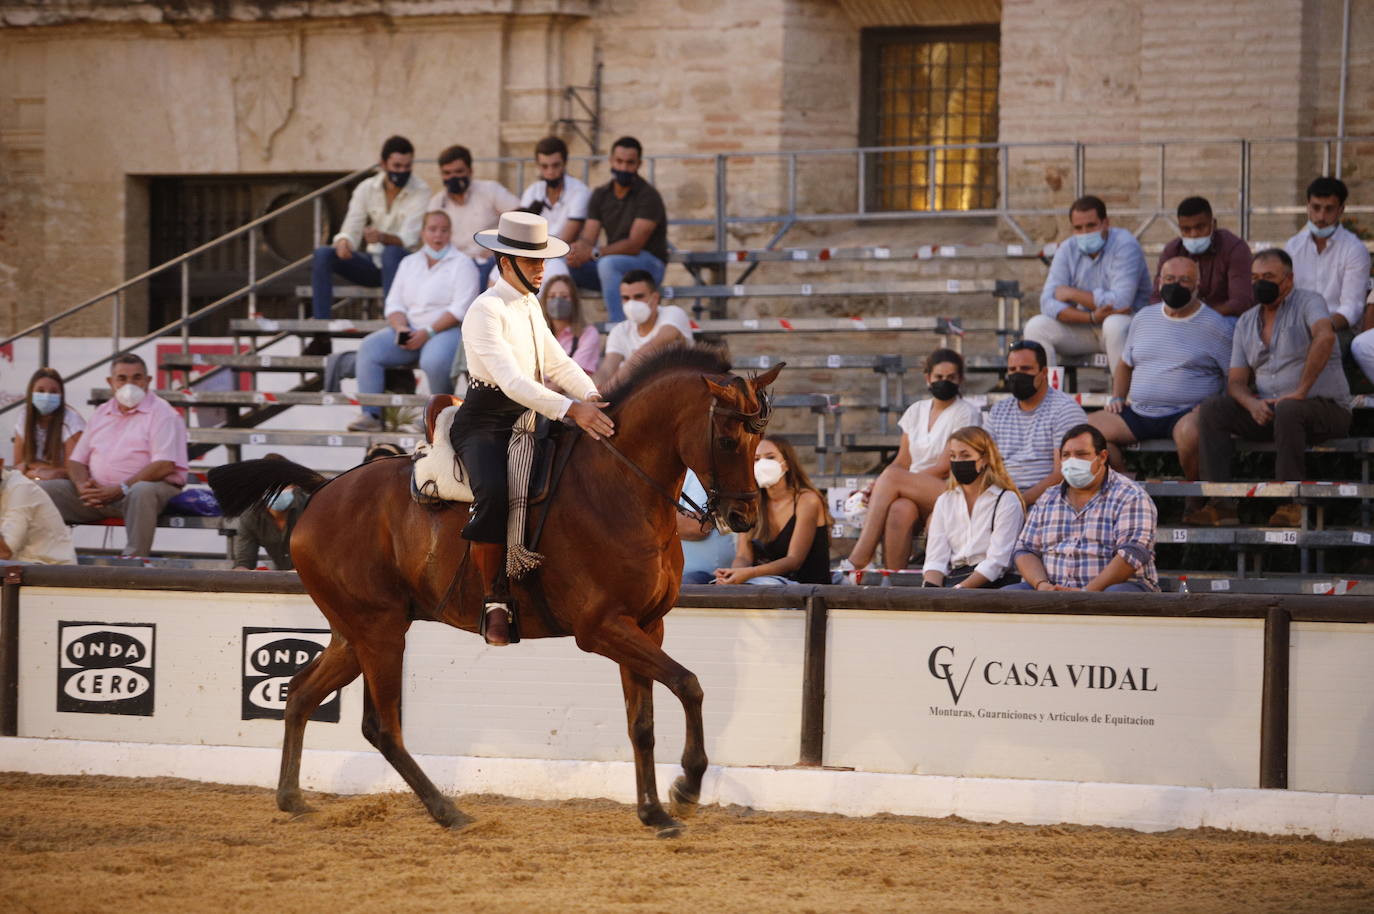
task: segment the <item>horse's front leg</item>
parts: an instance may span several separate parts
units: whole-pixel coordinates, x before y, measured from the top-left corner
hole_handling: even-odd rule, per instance
[[[653,770],[652,701],[649,680],[663,683],[682,703],[687,724],[686,741],[682,759],[684,774],[674,783],[671,793],[676,814],[686,815],[694,811],[707,765],[701,712],[703,693],[697,677],[662,651],[663,623],[661,619],[646,632],[628,617],[616,616],[605,620],[597,627],[576,633],[579,648],[603,655],[622,666],[622,679],[625,683],[630,734],[635,749],[641,820],[658,828],[662,837],[676,836],[681,825],[664,813],[669,824],[660,825],[645,818],[651,809],[660,809]],[[628,675],[644,680],[642,687],[637,685],[633,698]]]
[[[633,752],[636,781],[636,803],[639,819],[645,825],[657,829],[660,837],[672,837],[680,833],[681,824],[665,811],[658,797],[654,756],[655,741],[652,688],[653,680],[635,672],[623,663],[620,669],[626,709],[628,730]]]

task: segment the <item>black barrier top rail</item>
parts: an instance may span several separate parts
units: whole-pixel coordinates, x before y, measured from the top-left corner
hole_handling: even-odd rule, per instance
[[[1013,592],[795,584],[777,587],[700,585],[682,587],[676,605],[683,608],[802,609],[813,599],[823,599],[828,609],[915,612],[965,612],[1011,614],[1263,619],[1276,608],[1287,613],[1295,621],[1350,623],[1374,623],[1374,598],[1362,596],[1333,597],[1301,594],[1236,594],[1214,593],[1181,594],[1147,593],[1125,595],[1082,592]],[[307,593],[296,572],[240,572],[211,570],[76,566],[10,565],[5,568],[5,582],[31,586],[180,591],[301,594]]]

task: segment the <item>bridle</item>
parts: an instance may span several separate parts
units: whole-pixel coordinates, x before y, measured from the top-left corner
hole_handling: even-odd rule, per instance
[[[707,498],[704,505],[699,505],[683,492],[678,498],[668,489],[650,476],[611,443],[610,439],[602,436],[601,443],[642,480],[662,496],[681,514],[694,520],[705,530],[714,523],[724,533],[723,522],[716,516],[722,499],[751,500],[759,498],[757,488],[750,491],[722,491],[717,484],[717,463],[716,422],[717,417],[739,420],[747,432],[762,436],[771,417],[772,407],[771,399],[765,391],[756,391],[759,407],[751,413],[720,405],[713,395],[708,411],[707,433],[707,448],[710,459],[709,481],[706,486]],[[690,507],[682,507],[682,500]]]

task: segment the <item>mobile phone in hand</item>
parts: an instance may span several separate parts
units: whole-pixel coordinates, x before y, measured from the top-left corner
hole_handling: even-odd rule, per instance
[[[401,346],[405,346],[409,341],[412,334],[412,330],[398,330],[396,333],[396,345]]]

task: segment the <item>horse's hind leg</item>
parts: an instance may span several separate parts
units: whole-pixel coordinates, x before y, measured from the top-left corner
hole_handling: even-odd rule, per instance
[[[289,684],[287,702],[284,714],[285,730],[276,804],[283,811],[298,814],[312,811],[300,795],[299,781],[304,729],[310,717],[329,694],[353,681],[361,671],[358,660],[351,645],[335,632],[327,648],[309,664],[296,673]]]
[[[459,828],[475,820],[463,813],[434,785],[405,748],[402,737],[400,708],[404,639],[403,635],[389,643],[374,643],[365,648],[358,648],[366,684],[371,702],[364,717],[363,730],[365,737],[375,746],[418,796],[435,821],[447,828]]]

